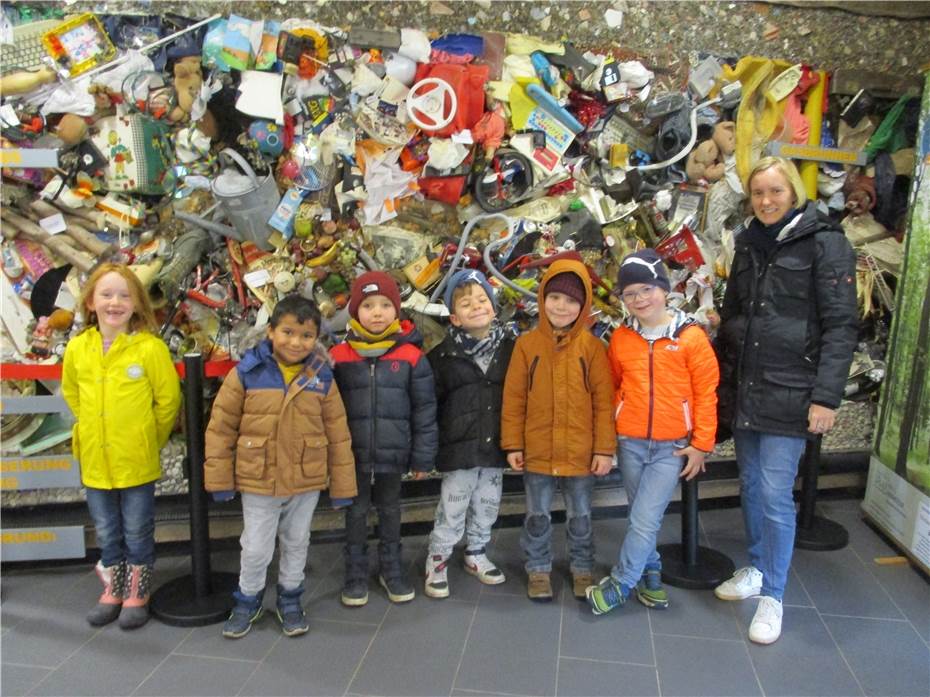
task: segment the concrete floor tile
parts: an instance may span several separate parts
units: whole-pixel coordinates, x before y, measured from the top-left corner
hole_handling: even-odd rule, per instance
[[[656,635],[655,640],[660,692],[664,697],[715,697],[761,695],[761,690],[744,643],[736,641],[706,640],[694,638]]]
[[[628,696],[645,697],[653,695],[658,696],[657,671],[652,667],[567,658],[561,658],[559,662],[558,687],[557,694],[561,697],[621,697]]]

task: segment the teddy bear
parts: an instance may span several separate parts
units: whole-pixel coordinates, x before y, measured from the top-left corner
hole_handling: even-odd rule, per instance
[[[203,83],[199,54],[181,58],[176,61],[173,68],[176,97],[176,107],[168,114],[168,120],[174,123],[185,122],[190,118],[194,103],[198,97]],[[218,132],[215,119],[208,109],[197,123],[198,128],[212,140],[216,138]]]
[[[685,168],[688,180],[691,184],[696,184],[703,180],[714,182],[724,177],[725,167],[722,162],[718,162],[719,148],[713,139],[707,139],[697,144],[688,155]]]
[[[732,121],[723,121],[716,124],[713,131],[712,139],[717,146],[720,154],[721,159],[725,158],[733,154],[736,148],[736,124]]]
[[[691,183],[697,183],[702,179],[712,183],[721,179],[725,173],[724,159],[732,155],[736,149],[735,122],[729,121],[716,123],[711,138],[697,144],[688,155],[686,166],[686,173]]]

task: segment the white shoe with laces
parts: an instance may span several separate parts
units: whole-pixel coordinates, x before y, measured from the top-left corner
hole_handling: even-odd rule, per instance
[[[449,588],[447,571],[448,563],[448,558],[440,555],[432,555],[427,557],[426,562],[426,575],[424,591],[427,596],[434,598],[444,598],[448,597],[450,592]]]
[[[779,638],[781,632],[783,612],[783,607],[781,602],[769,596],[761,596],[754,616],[749,628],[749,639],[755,643],[762,644],[771,644]]]
[[[466,553],[464,557],[464,567],[466,572],[477,577],[481,583],[488,585],[497,585],[505,582],[506,578],[502,571],[492,562],[488,558],[482,549],[479,553],[473,554]]]
[[[737,601],[759,596],[761,592],[763,576],[762,572],[751,565],[737,570],[731,578],[718,585],[714,591],[715,595],[722,600]]]

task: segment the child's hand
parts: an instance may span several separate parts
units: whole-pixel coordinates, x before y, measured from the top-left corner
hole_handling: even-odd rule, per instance
[[[425,479],[429,476],[429,472],[419,471],[413,471],[412,473],[415,480],[421,480]]]
[[[686,457],[687,461],[681,472],[680,477],[688,481],[692,479],[705,471],[705,461],[706,453],[690,445],[681,449],[674,451],[674,455]]]
[[[613,458],[610,456],[596,454],[592,457],[591,468],[592,474],[596,476],[603,476],[609,473],[613,465]]]
[[[512,469],[516,471],[522,471],[524,468],[524,455],[522,451],[515,451],[507,454],[507,462]]]

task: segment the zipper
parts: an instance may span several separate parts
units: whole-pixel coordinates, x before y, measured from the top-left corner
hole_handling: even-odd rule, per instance
[[[375,437],[375,431],[377,420],[376,416],[377,412],[377,402],[375,372],[375,360],[369,359],[370,373],[370,380],[369,384],[371,399],[371,412],[370,451],[370,457],[374,458],[376,438]],[[374,487],[375,480],[374,463],[372,463],[371,474],[371,483]]]
[[[682,409],[683,407],[684,420],[688,434],[689,440],[692,433],[692,427],[688,400],[684,399],[686,400],[682,400]]]
[[[528,391],[532,391],[535,370],[539,361],[539,356],[536,356],[531,363],[529,373],[529,378]]]
[[[649,397],[648,418],[646,440],[652,440],[652,430],[654,410],[654,341],[649,341],[649,369],[648,373],[649,377]]]
[[[615,411],[614,418],[615,422],[617,421],[624,405],[624,400],[622,397]]]
[[[580,363],[585,385],[586,391],[590,394],[592,391],[591,387],[589,383],[588,371],[583,358],[579,357],[578,359]]]

